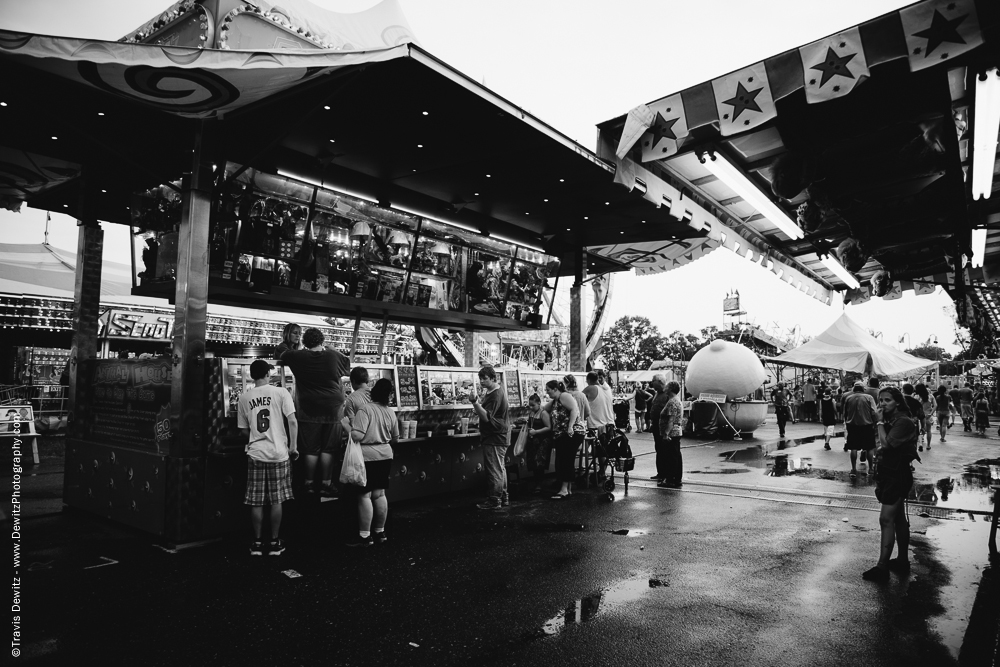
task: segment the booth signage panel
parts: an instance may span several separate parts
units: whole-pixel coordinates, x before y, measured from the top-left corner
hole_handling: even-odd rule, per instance
[[[419,388],[416,367],[412,366],[398,366],[397,371],[399,402],[399,408],[419,408]]]
[[[520,383],[518,375],[518,371],[512,369],[508,369],[503,371],[506,393],[509,406],[513,407],[522,406],[522,402],[520,388]]]
[[[140,448],[164,453],[169,450],[171,438],[170,414],[172,366],[168,358],[97,360],[93,368],[93,398],[89,415],[89,436],[102,442]]]
[[[112,309],[100,318],[99,329],[99,337],[118,340],[129,339],[162,340],[168,341],[172,339],[174,324],[174,316],[169,314],[137,312]]]
[[[727,398],[726,394],[710,393],[700,393],[698,399],[699,400],[709,401],[717,403],[725,403]]]

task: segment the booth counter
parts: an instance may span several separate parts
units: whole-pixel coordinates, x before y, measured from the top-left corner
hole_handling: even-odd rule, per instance
[[[245,527],[246,443],[237,426],[237,407],[240,394],[254,384],[249,374],[250,358],[205,358],[205,456],[168,457],[172,438],[169,408],[174,361],[167,356],[145,359],[106,359],[89,361],[83,370],[88,376],[87,412],[78,415],[79,436],[68,440],[65,485],[65,503],[158,535],[170,534],[167,517],[178,516],[188,531],[198,528],[203,539]],[[396,387],[389,407],[398,414],[403,435],[396,446],[387,494],[395,501],[474,489],[485,484],[477,416],[469,397],[482,392],[477,368],[405,366],[366,364],[372,382],[385,377]],[[534,391],[542,377],[562,377],[562,373],[522,372],[509,368],[498,372],[501,388],[508,396],[512,421],[527,414],[525,391]],[[271,383],[293,391],[294,377],[290,371],[277,364]],[[520,474],[527,466],[523,458],[507,457],[509,473]],[[414,423],[412,436],[407,435],[409,423]]]

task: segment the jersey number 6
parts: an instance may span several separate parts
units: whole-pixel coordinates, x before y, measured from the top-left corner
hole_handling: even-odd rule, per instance
[[[258,412],[256,420],[256,425],[258,433],[263,433],[268,431],[270,423],[269,414],[270,416],[270,411],[266,409]]]

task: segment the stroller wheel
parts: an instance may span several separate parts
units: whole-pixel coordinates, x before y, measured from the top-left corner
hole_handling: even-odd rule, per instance
[[[605,499],[609,501],[610,502],[614,502],[615,500],[615,496],[614,494],[609,492],[605,494]]]
[[[615,483],[613,479],[609,478],[604,481],[603,487],[606,492],[612,492],[615,488]]]

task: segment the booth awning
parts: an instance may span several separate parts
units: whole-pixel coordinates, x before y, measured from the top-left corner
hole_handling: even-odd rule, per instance
[[[897,375],[932,366],[937,362],[905,353],[889,346],[876,339],[844,314],[827,329],[803,345],[782,355],[763,358],[768,361],[799,367],[836,369],[861,373],[872,373],[885,376]]]
[[[245,51],[189,48],[56,37],[0,31],[0,62],[7,83],[0,123],[20,130],[3,136],[4,146],[85,167],[87,182],[107,191],[87,201],[97,219],[128,225],[131,195],[176,180],[189,168],[197,121],[211,118],[212,139],[218,154],[235,163],[320,184],[560,255],[562,275],[573,274],[582,248],[620,242],[639,243],[660,239],[703,237],[706,232],[670,209],[614,184],[616,166],[412,44],[361,51],[313,50]],[[34,207],[73,214],[80,203],[78,178],[60,187],[29,197],[15,187],[0,194],[27,200]],[[627,268],[597,255],[588,258],[592,274]],[[650,180],[650,187],[661,190],[659,177]]]
[[[976,134],[996,138],[997,126],[985,127],[986,111],[976,118],[976,105],[986,94],[976,82],[1000,64],[1000,4],[990,0],[924,0],[642,105],[600,125],[598,154],[617,164],[619,182],[650,197],[643,175],[659,175],[672,187],[663,195],[654,191],[652,196],[678,212],[690,212],[696,222],[704,210],[708,236],[741,254],[747,253],[775,273],[823,294],[838,289],[853,304],[873,298],[897,299],[909,288],[922,295],[943,284],[958,304],[960,322],[989,337],[989,329],[1000,321],[980,285],[1000,280],[1000,233],[992,229],[1000,220],[997,196],[972,205]],[[668,270],[689,260],[690,249],[669,249],[639,259],[640,273]],[[979,227],[986,238],[983,269],[977,277],[954,269],[972,254],[972,229]],[[995,142],[986,157],[987,193],[995,187]],[[701,252],[711,252],[711,242],[701,241]],[[617,258],[622,254],[612,246],[606,250]],[[977,318],[974,312],[986,310],[992,315]]]

